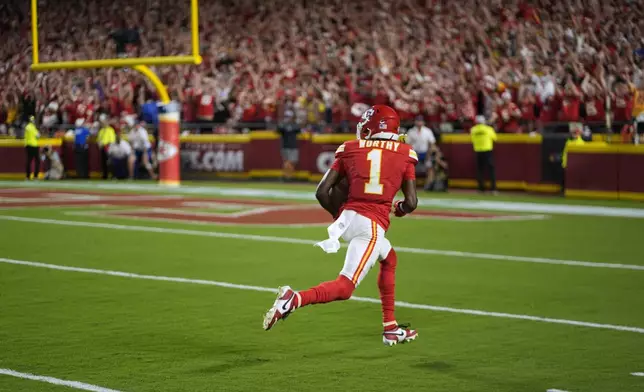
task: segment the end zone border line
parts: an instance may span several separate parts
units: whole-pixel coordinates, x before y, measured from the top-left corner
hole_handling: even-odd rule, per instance
[[[6,215],[0,215],[0,220],[69,226],[100,228],[116,230],[188,235],[208,237],[222,238],[269,242],[297,244],[313,245],[318,241],[296,238],[219,232],[169,228],[150,226],[140,226],[95,222],[34,218]],[[473,258],[502,261],[545,264],[598,268],[637,270],[644,271],[644,265],[639,265],[571,260],[518,256],[503,255],[457,251],[402,247],[396,247],[397,252],[467,258]],[[348,245],[342,244],[343,248]]]
[[[75,216],[120,219],[139,221],[159,222],[175,224],[186,224],[204,226],[221,226],[253,228],[289,228],[293,229],[298,228],[324,227],[328,226],[328,223],[292,224],[278,224],[268,223],[264,224],[252,223],[246,223],[206,221],[201,221],[182,219],[175,219],[155,217],[143,217],[134,214],[138,212],[157,212],[167,210],[160,208],[154,208],[146,209],[142,208],[138,209],[121,210],[113,209],[102,211],[85,210],[87,211],[64,211],[63,215]],[[119,214],[121,213],[135,213],[133,214]],[[226,217],[224,213],[220,217]]]
[[[69,387],[82,390],[97,392],[119,392],[121,391],[102,387],[77,381],[70,381],[47,376],[41,376],[29,373],[25,373],[5,368],[0,368],[0,375],[6,375],[24,379],[45,382],[51,384]]]
[[[259,286],[237,284],[233,283],[209,280],[141,274],[118,271],[77,267],[37,262],[0,258],[0,263],[18,265],[63,271],[95,274],[137,279],[206,285],[245,290],[276,293],[277,289]],[[527,315],[485,311],[479,310],[455,308],[422,304],[418,304],[401,301],[395,301],[396,307],[472,315],[525,320],[555,324],[560,324],[590,328],[603,329],[644,334],[644,328],[629,326],[596,323],[563,319],[559,319]],[[374,298],[352,296],[350,300],[361,302],[380,304],[380,299]]]
[[[315,245],[316,241],[297,238],[268,236],[256,234],[244,234],[182,229],[176,229],[152,226],[133,226],[120,224],[95,222],[61,220],[57,219],[30,218],[21,216],[0,215],[0,220],[68,226],[89,227],[114,230],[137,231],[155,233],[178,234],[206,237],[225,238],[243,240],[271,242],[278,242],[292,244]],[[522,263],[530,263],[564,265],[579,267],[604,268],[644,271],[644,265],[626,264],[619,264],[574,260],[552,259],[541,257],[499,255],[486,253],[463,252],[459,251],[416,248],[397,246],[395,251],[409,253],[478,259],[508,261]],[[346,243],[341,245],[346,248]]]

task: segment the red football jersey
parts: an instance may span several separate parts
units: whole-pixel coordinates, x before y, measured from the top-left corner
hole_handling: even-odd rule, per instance
[[[605,121],[605,105],[603,97],[587,97],[584,103],[585,107],[586,116],[586,120],[592,122],[601,122]]]
[[[561,102],[559,116],[559,120],[564,121],[571,122],[579,121],[580,112],[579,111],[581,103],[581,98],[574,96],[563,96],[560,101]]]
[[[625,96],[617,96],[612,98],[612,104],[613,116],[614,120],[619,121],[630,121],[632,117],[632,110],[634,101],[632,95]]]
[[[393,200],[396,194],[400,190],[404,180],[415,180],[415,166],[418,161],[416,153],[408,144],[387,140],[355,140],[346,142],[337,149],[335,156],[336,158],[331,168],[347,178],[349,185],[349,192],[348,199],[342,208],[352,210],[375,221],[387,231],[389,225],[389,217]]]
[[[196,113],[199,120],[203,120],[212,121],[215,113],[214,106],[214,100],[212,96],[208,94],[202,94],[197,97],[197,109]]]
[[[498,118],[498,122],[497,126],[502,132],[509,133],[517,133],[521,131],[518,114],[520,110],[513,102],[508,102],[510,103],[505,103],[497,108],[496,111]]]

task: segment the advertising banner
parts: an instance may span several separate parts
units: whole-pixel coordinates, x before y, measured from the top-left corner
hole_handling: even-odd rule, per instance
[[[181,174],[183,179],[195,179],[207,177],[222,173],[242,173],[248,170],[245,164],[246,150],[249,144],[235,143],[186,142],[188,143],[181,143]]]

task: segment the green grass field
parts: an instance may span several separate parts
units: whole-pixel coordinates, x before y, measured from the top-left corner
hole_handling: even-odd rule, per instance
[[[0,183],[0,391],[65,391],[68,387],[1,374],[9,370],[90,384],[119,391],[361,391],[510,392],[559,390],[573,392],[644,392],[644,377],[632,375],[644,369],[644,204],[569,200],[528,196],[493,196],[466,194],[426,196],[422,210],[441,218],[395,219],[387,236],[399,251],[397,278],[398,321],[411,323],[420,332],[417,342],[390,348],[381,345],[380,310],[376,283],[377,269],[373,269],[354,295],[364,299],[303,308],[268,333],[261,329],[262,316],[275,299],[271,291],[286,283],[300,290],[334,278],[341,269],[344,253],[329,256],[310,244],[327,236],[323,223],[298,227],[231,224],[114,215],[109,212],[142,210],[135,197],[157,197],[166,193],[189,202],[194,199],[262,200],[299,204],[311,202],[313,187],[258,184],[216,184],[212,189],[193,182],[190,188],[168,191],[148,185],[141,189],[98,188],[97,183],[61,183],[58,194],[43,183],[31,184],[27,191],[15,190],[25,183]],[[589,207],[581,212],[510,212],[474,204],[475,200],[498,201],[507,206],[526,201],[539,208],[575,204],[570,209]],[[134,199],[115,206],[113,199],[102,198],[85,205],[56,204],[75,195],[100,192]],[[196,205],[193,211],[203,214],[241,214],[251,209]],[[513,219],[449,219],[441,213],[492,214]],[[611,207],[624,217],[605,216],[595,206]],[[308,209],[280,211],[288,222]],[[29,204],[32,196],[50,201]],[[472,202],[471,207],[451,203]]]

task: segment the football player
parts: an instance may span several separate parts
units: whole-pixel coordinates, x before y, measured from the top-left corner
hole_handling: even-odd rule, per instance
[[[265,330],[271,329],[278,321],[286,318],[298,308],[309,305],[349,299],[369,270],[380,260],[380,272],[378,278],[383,317],[383,343],[389,346],[414,340],[417,336],[417,332],[397,323],[394,315],[395,299],[395,273],[397,262],[396,253],[385,236],[390,223],[389,216],[392,211],[399,218],[416,210],[415,166],[418,160],[416,152],[407,144],[399,142],[400,119],[395,110],[386,105],[376,105],[364,112],[357,126],[357,140],[346,142],[337,149],[334,162],[319,184],[315,195],[319,202],[336,220],[328,227],[329,239],[316,244],[328,253],[336,253],[340,247],[339,238],[343,238],[349,244],[342,270],[335,280],[322,283],[307,290],[296,292],[288,286],[281,287],[272,308],[266,313],[263,324]],[[334,202],[334,192],[341,191],[340,186],[345,181],[349,184],[345,203]],[[401,188],[405,198],[392,204],[396,194]]]

